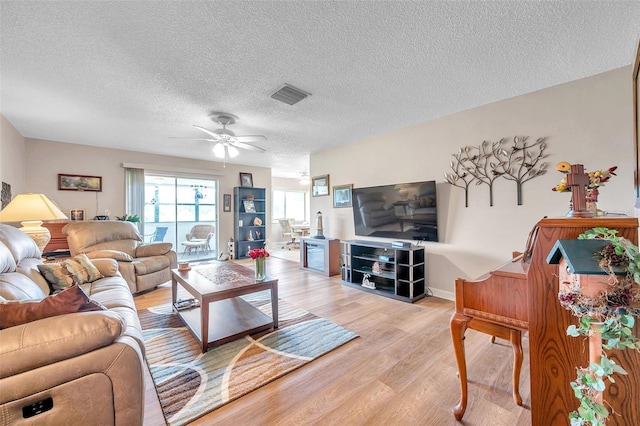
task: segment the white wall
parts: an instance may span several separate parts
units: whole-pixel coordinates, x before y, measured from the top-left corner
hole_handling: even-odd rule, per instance
[[[373,137],[350,145],[311,155],[311,176],[329,174],[331,186],[351,183],[358,187],[436,179],[440,243],[425,243],[427,255],[427,283],[437,296],[452,298],[455,278],[474,278],[507,261],[513,251],[523,250],[529,232],[536,222],[544,216],[557,217],[567,214],[570,194],[550,191],[561,180],[561,174],[555,170],[555,164],[561,161],[584,164],[586,170],[605,169],[615,165],[619,167],[616,176],[600,190],[599,209],[633,215],[634,196],[633,175],[634,171],[631,66],[466,111]],[[547,138],[548,172],[523,184],[523,206],[516,205],[516,190],[513,182],[499,178],[494,185],[494,206],[489,208],[488,187],[472,185],[469,192],[469,208],[464,207],[464,190],[447,184],[443,176],[449,169],[452,154],[465,145],[478,145],[484,140],[494,141],[515,135]],[[322,210],[326,235],[331,238],[354,239],[352,209],[334,209],[330,197],[312,197],[312,211]]]
[[[0,115],[0,181],[5,182],[11,185],[12,197],[17,194],[26,192],[25,184],[26,176],[26,158],[24,138],[4,116]]]
[[[227,246],[226,241],[233,236],[233,205],[232,212],[222,212],[222,194],[233,194],[233,187],[240,185],[239,172],[252,172],[254,187],[266,187],[270,194],[271,182],[271,170],[267,168],[244,166],[227,163],[225,167],[219,162],[189,159],[112,149],[33,139],[26,139],[25,145],[27,160],[26,190],[30,192],[42,192],[53,200],[66,212],[71,209],[84,209],[88,218],[104,213],[104,209],[110,208],[111,218],[125,214],[125,185],[123,163],[133,163],[151,165],[150,170],[176,172],[199,176],[219,178],[219,205],[220,223],[216,235],[221,250]],[[57,173],[99,176],[103,177],[103,192],[58,191],[57,186]],[[268,224],[270,219],[270,203],[268,203],[267,216]]]

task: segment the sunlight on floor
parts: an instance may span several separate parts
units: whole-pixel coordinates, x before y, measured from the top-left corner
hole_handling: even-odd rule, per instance
[[[289,250],[287,249],[283,249],[277,246],[269,250],[271,256],[292,261],[299,262],[300,258],[300,250],[297,248]]]

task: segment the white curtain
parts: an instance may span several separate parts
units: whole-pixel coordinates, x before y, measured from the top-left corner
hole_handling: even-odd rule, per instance
[[[125,168],[125,212],[131,215],[137,215],[142,219],[144,216],[144,194],[145,176],[144,169],[134,168]]]

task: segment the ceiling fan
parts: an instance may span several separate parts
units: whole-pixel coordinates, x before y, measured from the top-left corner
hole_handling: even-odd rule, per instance
[[[205,128],[197,125],[192,125],[209,135],[209,138],[173,138],[176,139],[182,139],[201,140],[205,141],[216,142],[216,144],[213,148],[213,152],[216,157],[221,158],[226,161],[227,158],[233,158],[239,155],[238,149],[244,149],[256,152],[266,152],[263,148],[248,144],[244,142],[262,141],[268,139],[262,135],[237,135],[232,131],[226,128],[226,126],[234,124],[238,121],[238,117],[227,113],[216,113],[211,116],[212,121],[221,124],[222,128],[211,130]]]

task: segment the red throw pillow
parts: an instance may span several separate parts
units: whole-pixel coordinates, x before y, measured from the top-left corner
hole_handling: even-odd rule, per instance
[[[90,299],[79,285],[73,285],[67,289],[38,301],[12,301],[0,302],[0,329],[7,328],[34,321],[49,317],[71,313],[103,310],[107,309],[99,303]]]

